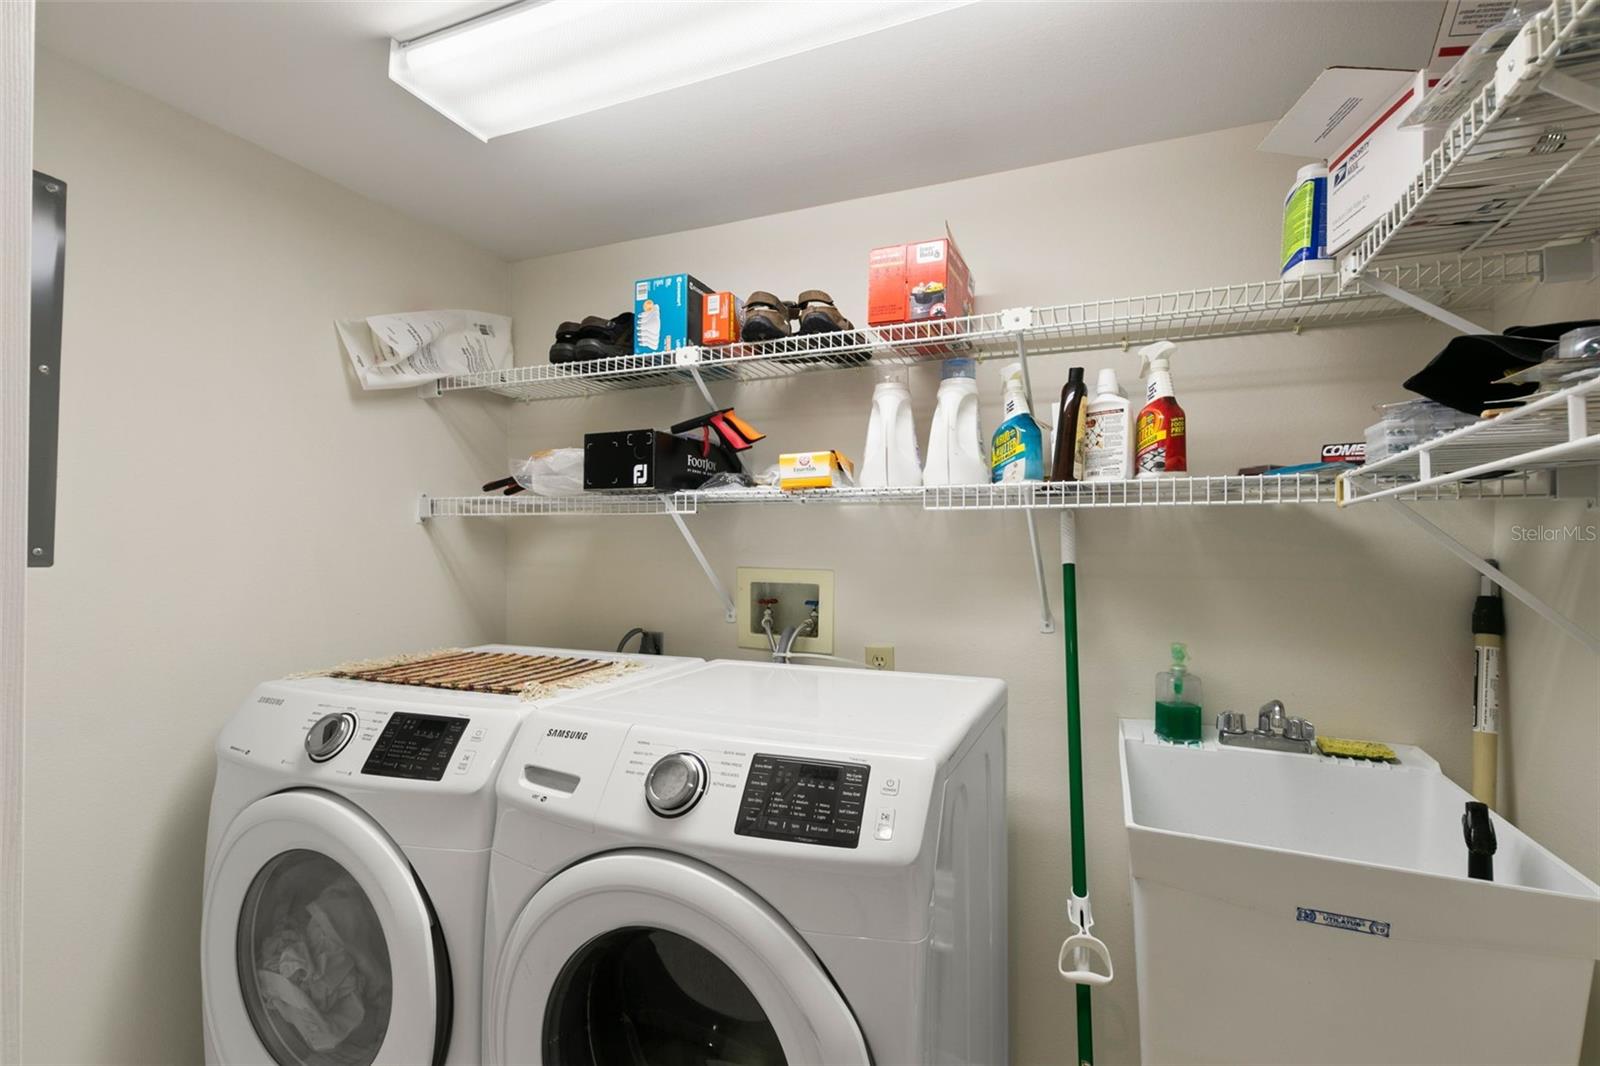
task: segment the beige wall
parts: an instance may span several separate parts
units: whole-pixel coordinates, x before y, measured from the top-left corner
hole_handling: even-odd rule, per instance
[[[506,264],[194,120],[46,54],[39,65],[36,165],[70,187],[57,565],[29,573],[23,1060],[32,1063],[180,1063],[200,1060],[198,945],[202,860],[216,730],[257,680],[381,649],[426,647],[500,637],[504,627],[503,532],[490,522],[425,530],[410,520],[411,502],[424,487],[471,483],[505,451],[503,411],[474,402],[428,405],[411,394],[360,395],[342,363],[332,319],[431,305],[507,309]]]
[[[1421,743],[1458,782],[1470,780],[1470,612],[1477,576],[1396,517],[1370,509],[1189,510],[1085,513],[1079,520],[1087,829],[1097,930],[1112,947],[1119,979],[1096,999],[1097,1052],[1105,1064],[1137,1061],[1137,1018],[1126,854],[1114,736],[1118,716],[1150,715],[1153,679],[1172,639],[1189,641],[1209,709],[1253,710],[1275,696],[1331,734]],[[1259,126],[516,264],[512,290],[522,359],[538,361],[558,320],[627,309],[634,279],[681,269],[736,292],[824,287],[860,322],[867,251],[877,244],[936,236],[948,218],[978,280],[982,309],[1089,299],[1270,277],[1277,240],[1277,208],[1296,161],[1254,152]],[[859,658],[866,643],[895,643],[899,669],[997,675],[1009,681],[1013,1049],[1018,1062],[1067,1062],[1073,1051],[1071,991],[1053,975],[1069,875],[1060,637],[1040,635],[1024,520],[1017,514],[941,514],[902,509],[717,510],[688,519],[727,584],[738,565],[814,566],[837,571],[838,652]],[[1426,322],[1184,344],[1173,365],[1196,473],[1228,473],[1247,463],[1308,461],[1322,442],[1360,438],[1375,402],[1404,398],[1400,382],[1435,352],[1448,331]],[[603,647],[636,624],[666,629],[669,652],[726,657],[743,655],[700,573],[665,517],[620,520],[556,519],[513,523],[509,541],[511,639]],[[756,461],[770,463],[778,451],[834,447],[859,455],[873,378],[867,369],[713,391],[770,435]],[[579,443],[584,430],[659,426],[696,412],[697,397],[687,390],[535,404],[515,411],[512,452]],[[1113,367],[1135,389],[1136,356],[1109,352],[1035,359],[1032,376],[1042,398],[1059,390],[1069,364]],[[1488,551],[1496,528],[1492,504],[1426,505],[1423,510],[1457,536]],[[1569,826],[1556,849],[1593,875],[1600,860],[1589,802],[1589,832]],[[1551,804],[1592,767],[1593,745],[1562,760],[1563,779],[1539,790]],[[920,432],[926,433],[938,371],[922,368],[912,381]],[[980,369],[986,429],[993,430],[999,402],[996,363]],[[1058,583],[1054,519],[1039,518],[1051,583]],[[1537,630],[1513,612],[1523,647]],[[1252,994],[1236,989],[1217,1000],[1225,1008]]]

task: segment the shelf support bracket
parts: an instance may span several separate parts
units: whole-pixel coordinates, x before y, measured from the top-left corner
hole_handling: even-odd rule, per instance
[[[1016,357],[1021,367],[1024,390],[1030,412],[1033,410],[1034,402],[1026,346],[1026,331],[1032,327],[1034,317],[1032,307],[1007,310],[1002,313],[1002,323],[1005,328],[1015,333],[1015,343]]]
[[[726,622],[731,624],[736,622],[737,618],[734,602],[726,587],[716,574],[689,528],[674,506],[672,499],[668,496],[663,496],[663,502],[667,509],[667,513],[683,538],[723,606]]]
[[[415,523],[424,524],[431,519],[432,515],[431,501],[429,495],[424,493],[420,495],[417,501],[414,517]]]
[[[1027,354],[1026,331],[1033,326],[1034,314],[1032,307],[1005,310],[1001,315],[1003,327],[1014,332],[1016,356],[1021,368],[1024,391],[1030,413],[1034,406]],[[1023,511],[1026,522],[1040,603],[1040,633],[1054,634],[1056,627],[1051,608],[1039,538],[1032,509]]]
[[[1395,512],[1408,520],[1454,555],[1582,645],[1593,655],[1600,656],[1600,639],[1587,631],[1446,532],[1403,502],[1391,499],[1386,501]]]
[[[715,410],[718,406],[712,396],[704,380],[698,365],[701,357],[700,348],[691,345],[678,349],[675,355],[676,364],[687,368],[696,386],[709,408]]]
[[[1544,75],[1536,85],[1539,90],[1576,106],[1600,115],[1600,87],[1592,86],[1567,74],[1553,71]]]
[[[1052,634],[1056,632],[1056,626],[1051,607],[1041,551],[1041,546],[1036,527],[1034,510],[1030,509],[1023,512],[1027,524],[1040,603],[1041,618],[1039,631],[1044,634]],[[1062,511],[1063,521],[1073,516],[1071,511]]]
[[[1486,334],[1494,332],[1426,300],[1377,277],[1370,272],[1361,276],[1360,281],[1370,288],[1400,303],[1437,320],[1464,334]]]

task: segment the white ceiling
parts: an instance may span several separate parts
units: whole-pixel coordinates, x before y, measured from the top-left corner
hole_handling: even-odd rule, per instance
[[[509,259],[532,257],[944,181],[1276,118],[1327,64],[1420,67],[1427,59],[1444,2],[1325,0],[1124,0],[1036,3],[990,0],[843,44],[482,144],[387,80],[388,39],[408,38],[498,6],[500,2],[211,0],[203,3],[46,1],[38,9],[42,45],[417,218],[431,221]]]

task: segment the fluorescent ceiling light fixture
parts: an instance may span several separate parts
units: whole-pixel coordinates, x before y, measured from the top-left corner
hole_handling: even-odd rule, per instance
[[[975,0],[810,0],[526,0],[414,40],[391,42],[389,78],[483,141],[797,55],[963,6]]]

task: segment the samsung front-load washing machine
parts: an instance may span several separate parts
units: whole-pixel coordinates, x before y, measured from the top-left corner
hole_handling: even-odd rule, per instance
[[[260,685],[222,730],[207,846],[201,950],[205,1052],[209,1064],[273,1063],[312,1066],[467,1063],[480,1061],[483,921],[496,773],[523,717],[543,703],[502,695],[323,677],[273,682]],[[639,667],[585,691],[599,693],[691,666],[698,660],[493,646],[478,651],[638,661]]]
[[[488,908],[485,1058],[491,1063],[597,1064],[817,1064],[1004,1063],[1007,1059],[1005,685],[995,680],[717,661],[618,692],[583,694],[530,715],[501,770]]]

